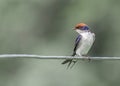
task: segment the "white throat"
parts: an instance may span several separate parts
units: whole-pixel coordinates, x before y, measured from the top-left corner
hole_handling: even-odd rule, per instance
[[[76,32],[80,33],[78,34],[89,33],[89,31],[88,30],[84,31],[86,30],[78,30],[77,28]]]

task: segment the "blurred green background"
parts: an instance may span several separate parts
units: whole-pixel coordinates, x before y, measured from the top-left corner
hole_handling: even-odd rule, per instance
[[[92,31],[96,33],[96,40],[94,45],[89,53],[90,56],[120,56],[120,0],[0,0],[0,54],[27,54],[50,55],[71,55],[74,45],[74,40],[78,34],[71,29],[78,23],[83,22],[89,25]],[[66,70],[66,65],[61,65],[62,60],[54,60],[32,59],[23,59],[0,59],[0,86],[120,86],[120,61],[94,61],[90,62],[86,61],[78,61],[76,65],[71,69]]]

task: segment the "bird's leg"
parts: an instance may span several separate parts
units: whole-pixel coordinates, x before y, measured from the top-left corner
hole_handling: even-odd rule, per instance
[[[91,61],[90,57],[87,55],[81,55],[86,58],[87,58],[89,62]]]

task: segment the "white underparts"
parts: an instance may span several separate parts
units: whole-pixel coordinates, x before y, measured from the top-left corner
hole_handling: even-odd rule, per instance
[[[94,33],[89,32],[91,31],[87,31],[75,30],[81,35],[81,39],[76,50],[76,54],[80,56],[82,55],[86,55],[90,49],[93,44],[94,40],[94,36],[95,38]]]

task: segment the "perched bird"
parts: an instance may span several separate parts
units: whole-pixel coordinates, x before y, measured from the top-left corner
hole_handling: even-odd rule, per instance
[[[91,32],[89,26],[83,23],[80,23],[76,25],[75,28],[73,28],[75,31],[79,33],[79,34],[75,41],[75,46],[74,47],[72,56],[86,56],[88,52],[93,44],[95,40],[95,34]],[[68,68],[71,64],[72,63],[74,64],[70,67],[74,67],[73,66],[77,61],[77,60],[73,58],[74,59],[67,59],[63,62],[61,63],[64,64],[68,63]]]

